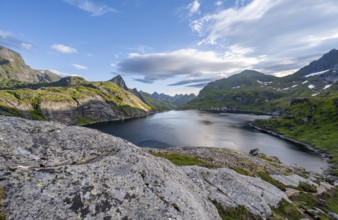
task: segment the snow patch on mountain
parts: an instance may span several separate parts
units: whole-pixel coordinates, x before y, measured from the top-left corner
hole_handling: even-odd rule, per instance
[[[323,71],[315,72],[307,75],[303,77],[305,77],[305,78],[313,76],[320,75],[330,70],[325,70]]]
[[[329,88],[333,85],[331,83],[330,85],[326,85],[323,89],[324,90]]]
[[[315,87],[315,86],[311,84],[311,85],[308,86],[309,89],[314,89]]]

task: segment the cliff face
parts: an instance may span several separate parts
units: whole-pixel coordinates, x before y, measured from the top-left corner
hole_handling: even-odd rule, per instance
[[[46,87],[42,87],[38,90],[26,89],[4,90],[0,91],[0,115],[18,116],[31,119],[54,121],[70,124],[80,124],[92,122],[116,120],[127,118],[140,117],[148,114],[150,107],[144,103],[131,93],[120,88],[112,82],[105,82],[101,83],[90,83],[73,86],[61,87],[56,87],[52,86]]]

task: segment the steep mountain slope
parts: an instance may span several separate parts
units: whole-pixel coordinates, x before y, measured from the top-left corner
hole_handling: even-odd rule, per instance
[[[17,53],[7,48],[0,46],[0,83],[2,80],[4,84],[5,83],[12,80],[16,81],[27,82],[53,82],[61,79],[61,77],[49,71],[44,71],[34,70],[27,66],[21,56]]]
[[[244,111],[271,112],[276,111],[280,108],[279,104],[275,101],[286,96],[285,92],[272,88],[271,84],[277,82],[278,78],[273,76],[266,75],[257,71],[245,70],[245,71],[227,78],[215,81],[210,83],[201,90],[197,98],[188,103],[188,107],[192,108],[209,109],[221,109],[233,111],[239,110]]]
[[[170,96],[162,93],[160,94],[156,93],[158,92],[153,92],[155,93],[151,94],[151,97],[158,100],[170,103],[177,106],[182,106],[184,105],[195,98],[197,97],[193,94],[177,94],[174,96]]]
[[[113,82],[120,87],[128,91],[129,91],[129,89],[126,84],[124,80],[121,75],[119,75],[115,77],[108,81]]]
[[[186,105],[191,108],[208,109],[228,111],[247,111],[267,113],[277,114],[281,114],[293,99],[298,98],[315,97],[329,90],[332,85],[338,81],[338,50],[332,50],[316,61],[311,62],[310,64],[291,75],[280,78],[253,71],[247,70],[233,76],[210,83],[204,88],[200,92],[197,98]]]
[[[140,99],[141,101],[150,106],[152,111],[158,112],[171,110],[177,108],[177,106],[157,99],[152,97],[151,95],[147,93],[142,91],[138,91],[136,88],[132,89],[129,89],[126,84],[124,80],[121,75],[119,75],[108,81],[113,82],[121,88],[132,93]]]
[[[5,115],[17,116],[32,119],[56,121],[71,124],[80,124],[99,121],[105,121],[145,116],[151,108],[131,93],[122,89],[112,82],[95,82],[91,83],[83,84],[72,86],[53,86],[43,87],[37,90],[24,88],[26,89],[0,90],[0,114]]]
[[[334,49],[325,54],[319,59],[310,63],[310,64],[302,68],[292,75],[289,77],[303,77],[309,74],[313,73],[317,73],[323,71],[327,71],[336,68],[337,70],[338,66],[338,50]]]

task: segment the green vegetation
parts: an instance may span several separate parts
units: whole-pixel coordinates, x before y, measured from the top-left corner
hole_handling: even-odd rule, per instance
[[[275,186],[281,190],[284,191],[286,191],[286,186],[278,181],[272,178],[268,173],[264,172],[260,171],[262,172],[258,172],[257,175],[263,180]]]
[[[255,125],[264,129],[276,132],[311,145],[316,148],[321,149],[327,152],[331,158],[329,161],[333,166],[331,173],[333,175],[338,175],[338,136],[336,130],[338,126],[338,92],[331,91],[318,97],[303,99],[298,99],[291,102],[290,106],[282,117],[277,117],[266,120],[258,120],[254,122]]]
[[[228,208],[224,209],[223,206],[216,201],[212,201],[212,202],[215,206],[217,209],[220,216],[222,220],[249,220],[262,219],[261,217],[252,215],[244,206],[240,206],[232,208]]]
[[[174,164],[180,166],[192,166],[194,165],[201,166],[209,168],[220,168],[222,167],[217,165],[201,160],[196,158],[192,156],[178,153],[166,152],[160,152],[150,151],[151,154],[155,156],[164,158],[170,161]]]
[[[162,101],[152,98],[150,94],[145,92],[139,91],[141,92],[137,92],[142,98],[145,102],[146,103],[150,106],[153,111],[158,111],[158,112],[171,110],[176,108],[178,107],[174,105],[167,102]],[[134,93],[135,95],[135,92]]]
[[[0,220],[5,220],[6,218],[6,213],[3,209],[3,201],[5,197],[5,192],[3,188],[0,188]]]
[[[134,115],[135,109],[143,111],[148,111],[152,109],[131,93],[119,87],[114,83],[110,82],[94,82],[92,83],[82,84],[71,86],[56,87],[52,86],[42,87],[38,90],[29,88],[5,90],[0,90],[0,114],[11,116],[19,116],[39,120],[46,120],[48,117],[48,111],[42,111],[41,106],[53,106],[54,104],[62,103],[70,108],[76,108],[79,104],[78,100],[82,100],[81,105],[83,106],[91,104],[91,101],[102,102],[106,105],[110,105],[112,109],[117,109],[125,113],[127,117]],[[92,117],[92,119],[79,117],[77,114],[71,116],[73,123],[82,124],[99,120]]]
[[[253,176],[253,174],[249,171],[243,168],[237,167],[231,167],[231,169],[232,169],[238,173],[244,175],[249,176]]]
[[[295,205],[300,208],[306,210],[313,209],[317,208],[325,212],[325,213],[330,212],[338,213],[338,189],[332,189],[320,195],[314,195],[309,193],[303,192],[299,193],[298,195],[294,195],[290,197],[290,198]],[[325,220],[325,216],[324,214],[324,218]]]
[[[294,220],[298,220],[304,218],[304,215],[298,209],[294,204],[290,203],[283,199],[277,208],[272,208],[273,214],[267,219],[276,220],[281,219]]]
[[[310,184],[306,182],[300,182],[297,188],[298,189],[301,191],[303,191],[312,193],[316,193],[317,191],[317,187],[314,185]]]
[[[88,118],[78,117],[77,118],[77,122],[74,124],[78,125],[82,125],[91,123],[96,122],[96,120]]]

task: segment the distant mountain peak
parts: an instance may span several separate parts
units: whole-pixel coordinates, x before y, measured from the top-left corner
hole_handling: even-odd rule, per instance
[[[300,77],[314,73],[323,71],[328,70],[334,70],[336,66],[338,63],[338,50],[336,49],[332,49],[327,53],[317,60],[313,61],[306,66],[297,71],[294,75],[298,77]]]
[[[113,82],[120,87],[128,91],[129,91],[129,90],[122,76],[121,75],[117,75],[117,76],[113,78],[110,80],[108,81]]]

